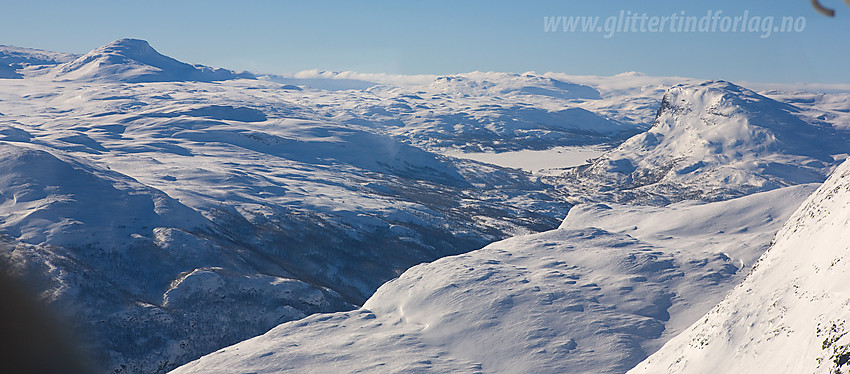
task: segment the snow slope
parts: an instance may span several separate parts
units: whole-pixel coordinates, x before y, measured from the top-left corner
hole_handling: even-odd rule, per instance
[[[665,94],[652,127],[646,132],[634,136],[588,165],[572,169],[553,179],[555,183],[565,184],[586,194],[602,194],[619,201],[634,200],[658,204],[684,199],[698,199],[717,200],[789,185],[822,181],[841,160],[838,156],[845,153],[849,134],[829,122],[804,116],[799,108],[773,100],[749,90],[724,81],[711,81],[702,83],[675,86]]]
[[[235,73],[229,70],[219,68],[217,69],[199,65],[191,65],[160,54],[145,41],[136,39],[120,39],[92,51],[74,60],[60,65],[53,69],[54,79],[65,80],[88,81],[117,81],[131,83],[145,82],[190,81],[208,82],[242,78],[254,78],[250,73]]]
[[[651,207],[600,205],[574,208],[559,229],[495,242],[480,250],[416,266],[381,287],[358,311],[313,316],[281,325],[263,335],[216,352],[179,368],[173,373],[242,372],[383,372],[623,373],[693,321],[742,278],[741,270],[764,250],[777,228],[816,186],[808,185],[780,189],[725,202]]]
[[[0,55],[25,79],[5,80],[0,88],[0,140],[3,148],[0,207],[3,257],[15,264],[14,273],[29,282],[51,306],[62,311],[85,336],[105,371],[164,372],[202,355],[312,313],[346,311],[363,304],[382,284],[420,263],[467,252],[505,238],[555,229],[572,206],[564,197],[584,191],[582,183],[557,191],[543,179],[519,170],[452,157],[470,152],[509,152],[508,157],[555,152],[565,145],[578,144],[605,150],[650,127],[666,88],[693,79],[648,77],[634,72],[610,77],[580,77],[557,74],[473,72],[440,77],[318,72],[299,73],[288,79],[217,79],[234,74],[186,64],[157,53],[144,41],[125,39],[101,47],[83,57],[10,47],[0,48]],[[579,277],[620,271],[610,263],[589,262],[567,246],[609,252],[610,259],[649,254],[648,262],[681,261],[686,276],[663,279],[662,274],[635,275],[657,283],[630,301],[617,297],[623,277],[591,281],[601,288],[582,306],[590,311],[594,295],[607,305],[632,305],[606,315],[619,327],[650,326],[624,334],[603,329],[599,338],[623,348],[623,355],[607,367],[626,368],[691,321],[688,305],[701,314],[763,248],[775,221],[788,206],[752,209],[754,215],[728,216],[679,204],[665,209],[608,204],[574,208],[563,230],[551,234],[553,242],[568,242],[557,255],[580,266]],[[789,92],[774,95],[804,111],[791,113],[807,122],[840,125],[843,116],[840,94],[808,101],[807,93]],[[691,214],[715,223],[694,230],[665,226],[661,215],[674,213],[684,223]],[[520,265],[533,270],[530,279],[541,279],[549,267],[530,259]],[[398,292],[377,299],[391,317]],[[535,255],[544,247],[518,239],[511,243]],[[494,365],[489,357],[458,356],[456,361]],[[493,255],[486,251],[467,259],[482,268]],[[762,100],[739,102],[742,111],[758,111]],[[644,304],[666,307],[670,320],[658,309],[638,313]],[[738,200],[724,209],[738,212],[748,200]],[[652,191],[670,201],[679,191]],[[639,224],[645,215],[656,217],[657,224]],[[473,322],[480,316],[469,310],[461,314]],[[541,289],[562,284],[540,280]],[[690,297],[694,288],[711,297]],[[704,252],[705,243],[713,243],[716,252]],[[679,139],[702,129],[682,130]],[[793,148],[780,141],[777,153]],[[674,294],[669,307],[661,301]],[[602,175],[617,179],[615,170]],[[438,294],[423,288],[420,295]],[[788,184],[809,180],[789,179]]]
[[[53,52],[36,49],[24,48],[4,45],[0,45],[0,79],[18,79],[23,78],[24,74],[30,75],[35,74],[43,74],[51,68],[56,65],[74,60],[80,56],[72,54]]]
[[[38,147],[17,146],[7,143],[0,143],[0,170],[4,170],[0,182],[0,197],[3,201],[0,211],[0,219],[5,232],[23,243],[32,244],[48,243],[63,246],[77,246],[96,245],[114,247],[117,242],[122,244],[122,238],[134,235],[152,236],[152,227],[172,227],[179,225],[188,229],[200,229],[209,224],[200,214],[180,204],[161,192],[151,189],[117,173],[101,170],[95,172],[95,168],[72,160],[63,160]],[[140,230],[140,226],[149,226],[144,230]]]
[[[75,326],[87,340],[82,345],[96,355],[92,358],[101,363],[116,363],[109,370],[140,372],[156,371],[193,358],[200,352],[217,348],[225,341],[236,342],[281,322],[303,317],[313,312],[338,310],[349,306],[335,292],[303,282],[278,267],[253,263],[250,254],[232,253],[231,244],[216,234],[215,224],[165,194],[118,173],[76,160],[61,152],[37,145],[0,143],[0,219],[5,237],[15,239],[16,245],[2,248],[0,255],[14,273],[30,281],[40,292],[40,298],[69,318],[87,323]],[[223,321],[228,323],[224,328],[195,331],[194,325],[210,326]]]
[[[850,338],[847,334],[850,298],[847,291],[847,275],[850,271],[847,258],[850,228],[850,162],[845,162],[793,215],[778,234],[772,247],[764,254],[744,281],[713,309],[685,332],[671,340],[660,350],[629,373],[697,373],[744,372],[847,373],[850,369]]]
[[[24,67],[46,65],[56,65],[72,61],[80,56],[75,54],[47,51],[38,49],[26,48],[4,45],[0,45],[0,63],[4,63],[12,65],[18,65],[23,68]]]

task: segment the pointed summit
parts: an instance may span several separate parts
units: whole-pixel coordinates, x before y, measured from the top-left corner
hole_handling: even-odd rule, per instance
[[[238,73],[225,69],[217,69],[199,65],[194,65],[185,63],[159,53],[146,41],[137,39],[120,39],[96,49],[70,62],[58,66],[55,70],[55,77],[60,80],[113,81],[132,83],[146,82],[191,81],[207,82],[243,78],[254,78],[250,73]]]
[[[742,87],[723,81],[710,81],[702,83],[677,85],[669,89],[664,96],[650,130],[633,137],[588,165],[568,172],[599,183],[590,189],[619,191],[618,200],[643,200],[661,204],[684,199],[720,200],[789,185],[822,181],[838,163],[831,155],[847,152],[848,136],[825,123],[803,116],[800,109],[790,104],[781,103]]]

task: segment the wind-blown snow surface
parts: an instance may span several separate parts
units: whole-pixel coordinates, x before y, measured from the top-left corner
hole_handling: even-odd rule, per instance
[[[850,264],[847,258],[850,240],[850,162],[845,162],[797,211],[777,235],[775,243],[760,259],[747,278],[713,309],[686,331],[669,342],[659,351],[629,373],[707,373],[730,372],[847,373],[850,369],[850,339],[847,322],[850,317],[850,295],[846,289]]]
[[[786,188],[719,203],[674,205],[664,208],[600,204],[575,207],[559,229],[500,241],[476,251],[417,266],[382,287],[357,311],[315,316],[281,325],[261,336],[218,351],[177,369],[173,373],[244,372],[376,372],[623,373],[697,318],[743,277],[742,273],[765,248],[778,227],[816,186],[809,185]]]

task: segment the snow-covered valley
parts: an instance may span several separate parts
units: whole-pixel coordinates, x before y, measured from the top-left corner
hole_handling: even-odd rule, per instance
[[[195,372],[529,372],[625,373],[695,322],[740,283],[794,211],[847,156],[850,143],[850,92],[815,93],[790,88],[756,92],[731,83],[629,73],[608,77],[476,72],[446,76],[396,76],[311,71],[282,77],[188,64],[160,54],[143,40],[123,39],[81,55],[0,46],[0,254],[12,274],[32,286],[38,298],[68,321],[101,371],[120,373],[170,372]]]

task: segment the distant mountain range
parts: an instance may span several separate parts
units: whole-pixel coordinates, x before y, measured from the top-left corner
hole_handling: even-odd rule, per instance
[[[0,251],[11,273],[34,288],[42,301],[65,317],[102,370],[120,373],[165,372],[217,350],[274,329],[267,334],[187,365],[182,371],[280,371],[292,365],[311,370],[520,372],[531,366],[542,372],[625,372],[695,321],[739,282],[796,206],[847,157],[846,92],[819,94],[786,89],[760,93],[726,82],[625,74],[612,77],[577,77],[555,74],[471,73],[421,77],[363,76],[317,72],[315,77],[266,76],[184,63],[158,53],[145,40],[121,39],[81,56],[8,46],[0,47],[0,78],[12,83],[0,86]],[[606,151],[599,158],[537,174],[462,158],[467,152],[515,152],[589,146]]]
[[[55,79],[81,81],[118,81],[131,83],[148,82],[192,81],[205,82],[218,81],[241,78],[253,78],[252,73],[237,73],[224,69],[215,69],[200,65],[191,65],[160,54],[145,41],[136,39],[121,39],[94,50],[74,60],[61,64],[54,69]]]
[[[57,80],[64,80],[102,82],[125,82],[129,83],[152,82],[174,82],[185,81],[208,82],[245,78],[250,79],[255,77],[248,72],[238,73],[224,69],[184,63],[159,53],[149,45],[147,41],[135,39],[121,39],[95,49],[82,56],[7,46],[0,46],[0,74],[9,75],[5,78],[23,78],[17,70],[29,67],[46,74]]]

